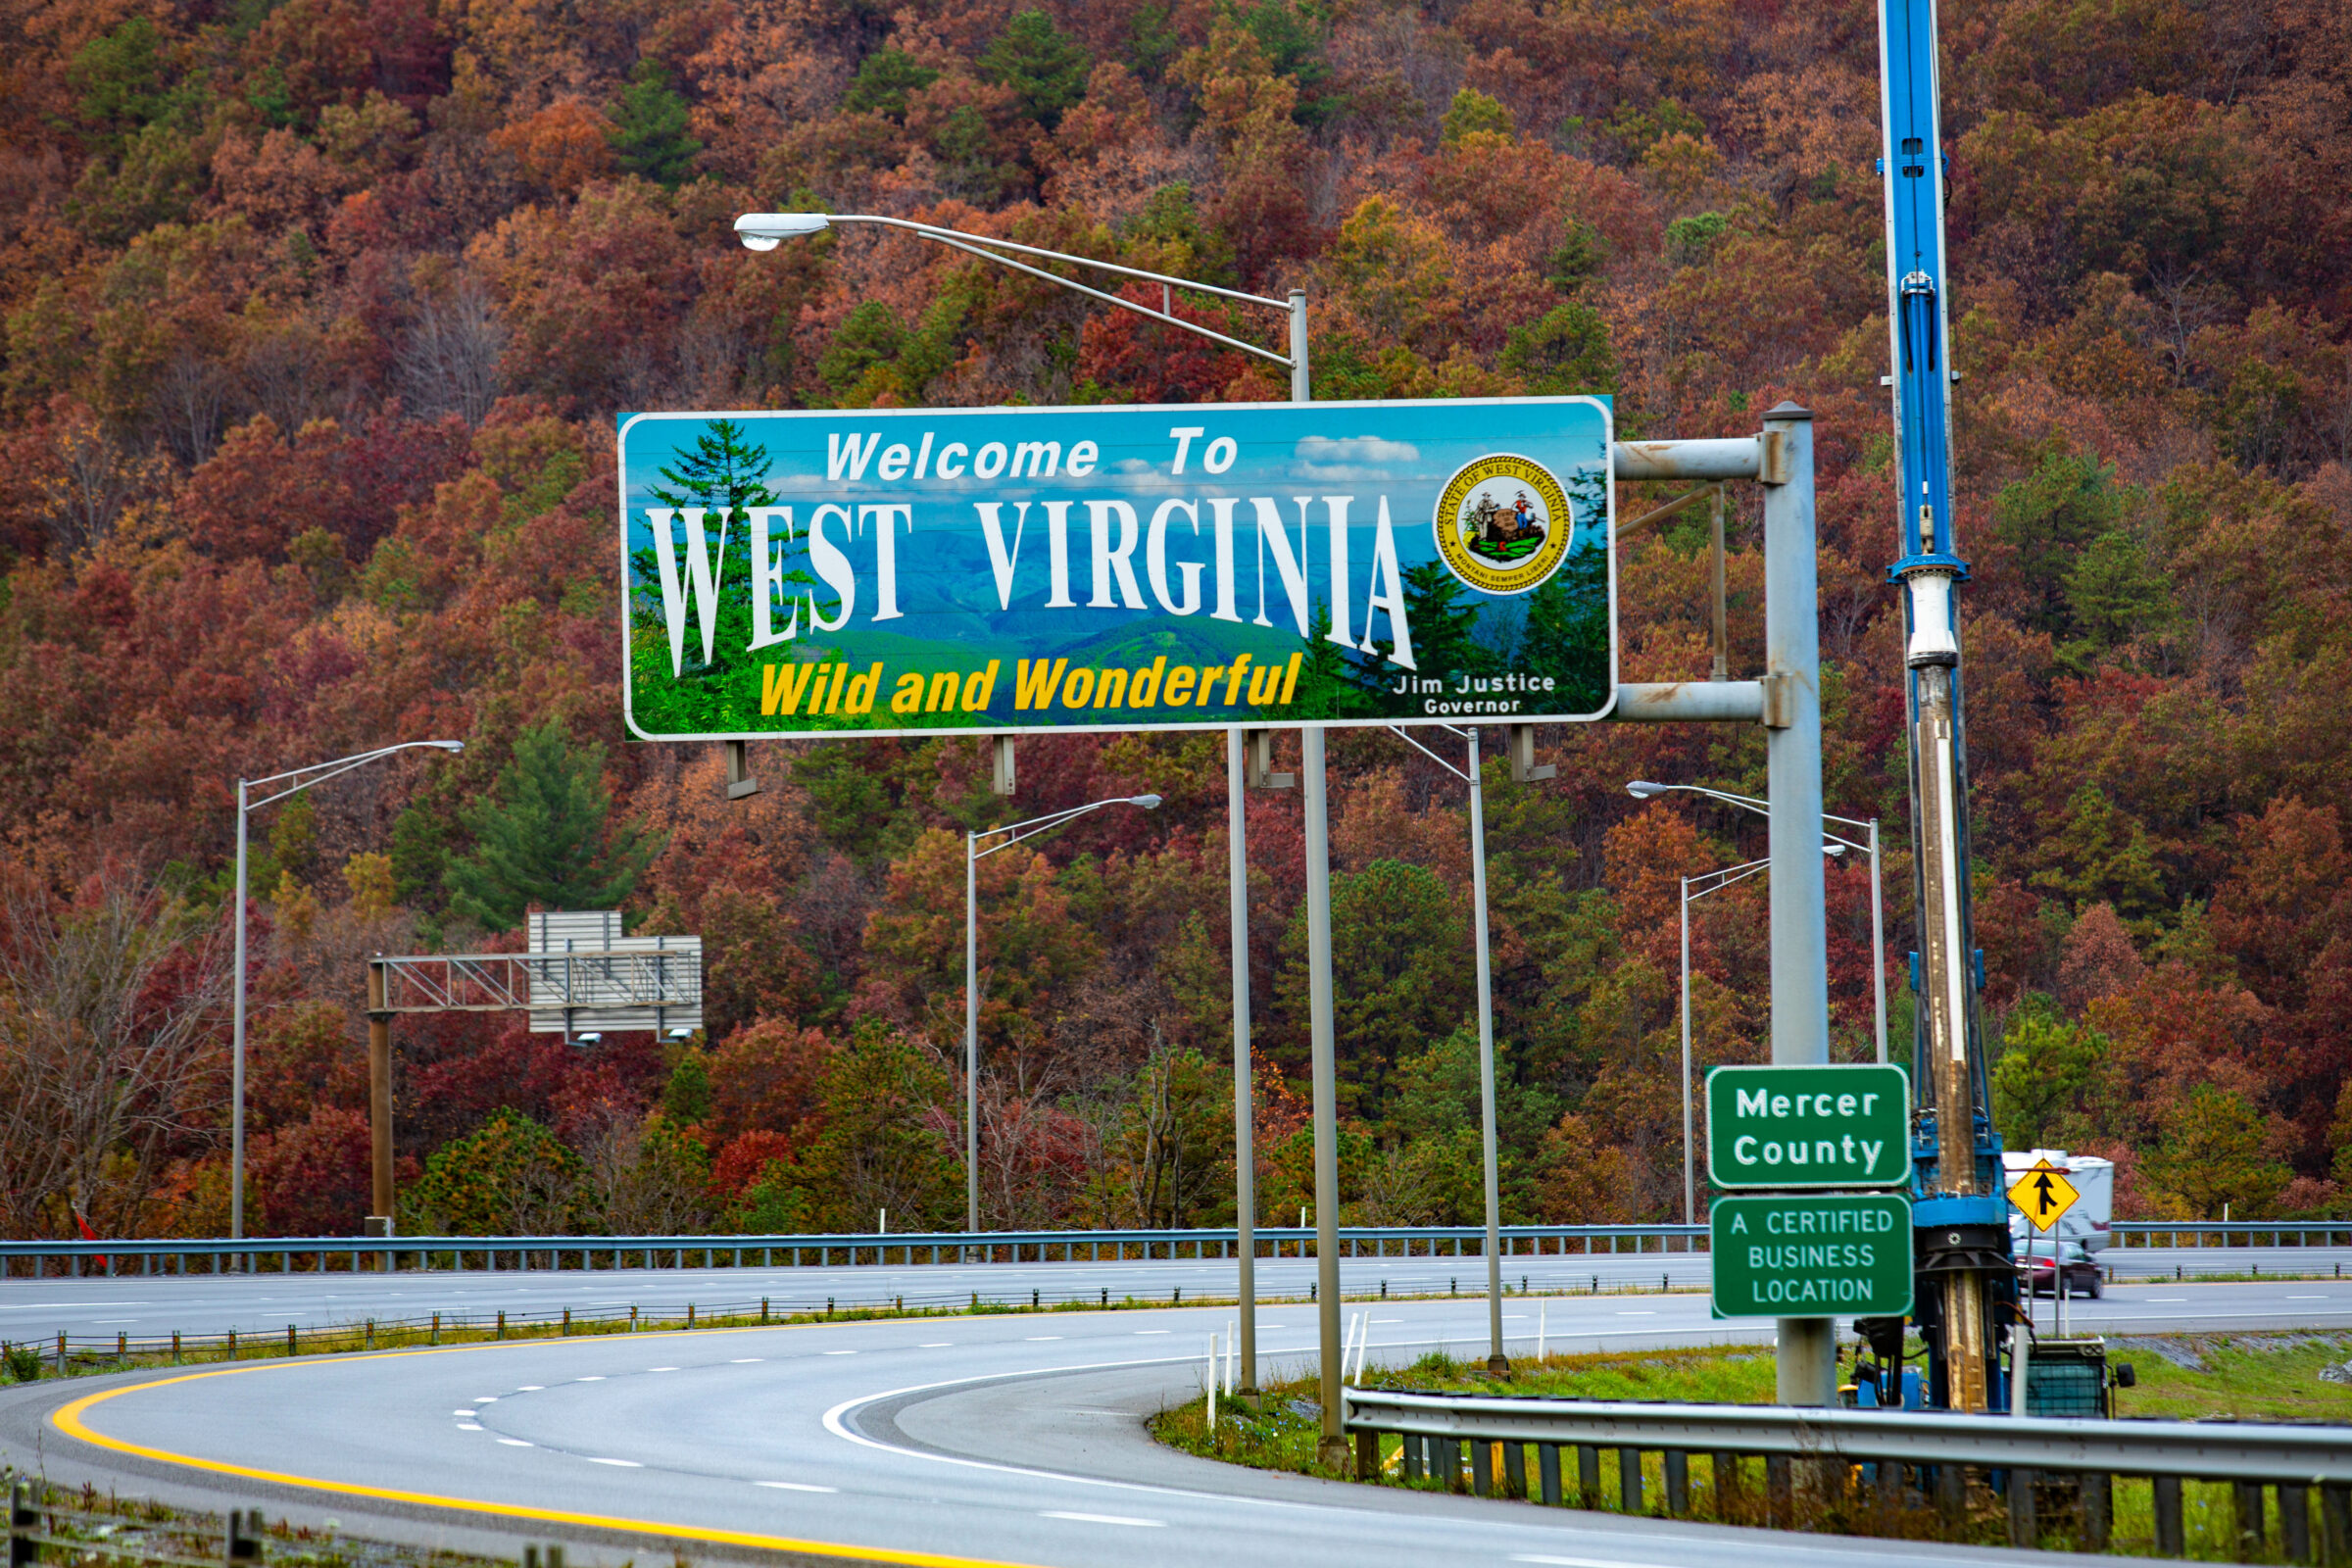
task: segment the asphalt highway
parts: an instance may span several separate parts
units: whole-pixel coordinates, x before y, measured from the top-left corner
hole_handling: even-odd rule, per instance
[[[705,1315],[756,1306],[764,1298],[778,1314],[904,1300],[908,1306],[1000,1302],[1094,1300],[1155,1302],[1235,1296],[1238,1265],[1228,1258],[1084,1262],[591,1270],[141,1276],[0,1280],[0,1341],[51,1341],[63,1331],[74,1342],[167,1341],[171,1334],[271,1333],[361,1322],[424,1319],[432,1313],[485,1323],[497,1314],[625,1316],[632,1305],[658,1317],[681,1316],[689,1302]],[[1707,1253],[1628,1252],[1506,1257],[1504,1279],[1510,1293],[1704,1291],[1710,1278]],[[2100,1254],[2121,1279],[2210,1273],[2318,1274],[2328,1278],[2280,1288],[2298,1299],[2352,1292],[2331,1277],[2352,1262],[2352,1249],[2281,1248],[2212,1250],[2136,1249]],[[1485,1268],[1480,1257],[1343,1258],[1343,1292],[1349,1297],[1463,1295],[1484,1295]],[[1315,1274],[1313,1259],[1260,1259],[1255,1272],[1261,1298],[1305,1297]]]
[[[2004,1553],[1758,1533],[1337,1484],[1230,1468],[1159,1448],[1143,1420],[1200,1388],[1209,1337],[1232,1318],[1224,1307],[896,1320],[531,1341],[37,1383],[0,1392],[0,1463],[44,1470],[56,1480],[214,1506],[251,1501],[306,1523],[513,1554],[522,1540],[565,1540],[590,1563],[670,1548],[697,1559],[771,1556],[1111,1568],[1209,1560],[1230,1568],[1527,1562],[1576,1568],[1711,1568],[1733,1547],[1757,1568],[1839,1561],[1962,1561]],[[2352,1330],[2352,1292],[2220,1284],[2126,1288],[2072,1306],[2070,1327],[2109,1333],[2292,1326]],[[1513,1353],[1532,1351],[1539,1327],[1553,1349],[1768,1342],[1769,1323],[1713,1321],[1697,1294],[1511,1298],[1505,1325]],[[1370,1316],[1373,1359],[1403,1364],[1439,1345],[1464,1355],[1485,1348],[1485,1302],[1469,1298],[1349,1303]],[[1316,1330],[1312,1308],[1299,1304],[1263,1309],[1260,1339],[1268,1376],[1311,1365]]]

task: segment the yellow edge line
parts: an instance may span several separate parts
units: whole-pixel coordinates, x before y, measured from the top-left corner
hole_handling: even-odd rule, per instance
[[[290,1487],[478,1514],[623,1532],[647,1533],[710,1543],[923,1568],[1029,1568],[1025,1565],[996,1560],[854,1545],[654,1521],[575,1512],[388,1489],[270,1471],[140,1446],[94,1431],[81,1418],[94,1406],[126,1395],[204,1379],[289,1370],[301,1362],[276,1361],[193,1373],[101,1391],[67,1403],[51,1414],[51,1424],[64,1434],[100,1447],[160,1462]],[[334,1358],[343,1361],[460,1353],[494,1348],[519,1348],[545,1342],[524,1341],[506,1346],[480,1345],[368,1353]],[[667,1336],[637,1335],[637,1341]],[[577,1336],[581,1338],[619,1338],[615,1336]],[[726,1329],[720,1333],[759,1332]]]

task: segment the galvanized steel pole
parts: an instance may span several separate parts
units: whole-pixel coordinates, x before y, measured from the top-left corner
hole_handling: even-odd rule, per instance
[[[1240,727],[1227,730],[1227,778],[1229,794],[1229,918],[1232,978],[1239,1358],[1237,1395],[1255,1396],[1253,1074],[1250,1040],[1245,734]]]
[[[965,976],[966,1047],[965,1146],[967,1169],[967,1233],[979,1232],[978,1113],[977,1075],[978,1068],[976,960],[976,834],[967,830]]]
[[[1887,1064],[1886,988],[1884,947],[1883,893],[1881,873],[1879,821],[1875,816],[1869,823],[1869,851],[1871,862],[1876,1060],[1881,1065]]]
[[[232,1156],[229,1230],[230,1239],[241,1239],[244,1234],[245,1100],[245,1050],[247,939],[246,935],[249,798],[247,781],[239,779],[237,789],[234,960],[232,1015]]]
[[[1338,1465],[1347,1453],[1341,1412],[1342,1367],[1336,1135],[1336,1086],[1330,882],[1324,728],[1310,724],[1302,730],[1305,889],[1308,946],[1311,1087],[1320,1376],[1321,1425],[1318,1454],[1327,1463]]]
[[[1812,1066],[1829,1060],[1822,782],[1812,417],[1810,412],[1786,401],[1765,415],[1766,678],[1778,684],[1777,702],[1768,704],[1767,754],[1769,803],[1772,1063]],[[1793,1405],[1833,1405],[1836,1394],[1834,1320],[1785,1317],[1777,1322],[1778,1401]]]
[[[1681,878],[1681,1070],[1685,1224],[1695,1223],[1692,1084],[1691,1007],[1690,989],[1690,876]]]
[[[1478,728],[1467,729],[1469,808],[1471,829],[1482,1102],[1482,1145],[1490,1336],[1489,1370],[1499,1375],[1509,1372],[1502,1335],[1496,1087],[1494,1038],[1481,756]]]

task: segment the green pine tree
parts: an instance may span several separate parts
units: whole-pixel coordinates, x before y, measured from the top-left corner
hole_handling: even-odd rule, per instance
[[[878,113],[893,120],[903,121],[907,111],[909,94],[934,83],[941,73],[921,65],[906,52],[895,48],[882,48],[865,57],[842,101],[845,110],[855,113]]]
[[[475,843],[471,855],[453,861],[444,872],[454,911],[497,932],[516,925],[532,904],[551,908],[607,908],[626,900],[658,847],[631,825],[614,830],[610,824],[611,797],[603,781],[604,749],[598,745],[575,746],[560,721],[553,720],[518,737],[511,763],[500,775],[494,797],[464,813]]]
[[[1060,30],[1046,12],[1033,8],[1017,14],[982,56],[979,65],[982,77],[1011,88],[1021,112],[1048,129],[1055,127],[1063,112],[1083,98],[1093,63],[1083,45]]]
[[[688,103],[671,85],[668,71],[656,60],[641,60],[612,113],[612,126],[608,137],[623,170],[672,189],[690,177],[694,160],[702,150],[702,143],[690,134]]]

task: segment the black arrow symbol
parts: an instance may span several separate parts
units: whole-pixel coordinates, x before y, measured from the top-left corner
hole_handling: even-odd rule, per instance
[[[2051,1184],[2050,1175],[2047,1171],[2036,1173],[2035,1192],[2037,1212],[2046,1213],[2057,1204]]]

